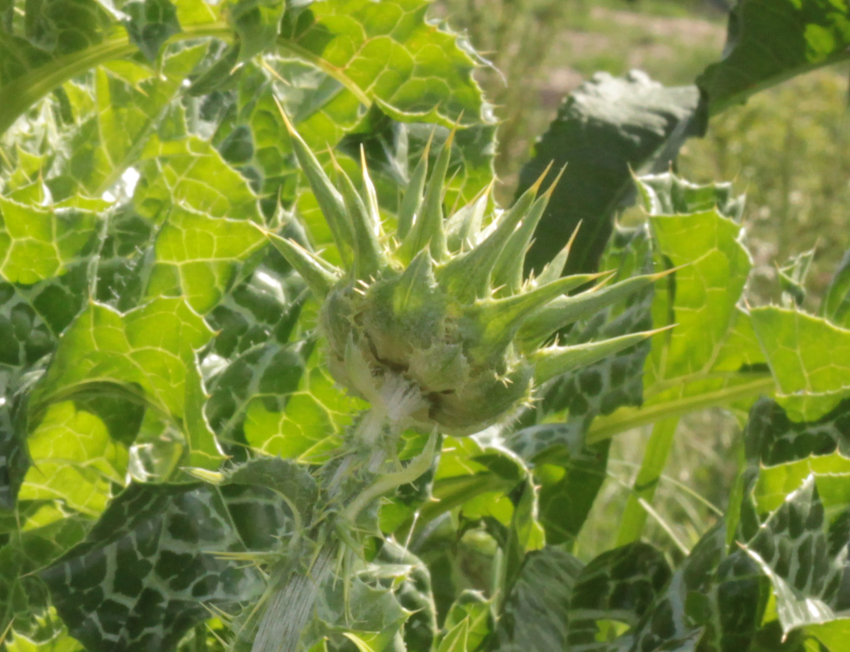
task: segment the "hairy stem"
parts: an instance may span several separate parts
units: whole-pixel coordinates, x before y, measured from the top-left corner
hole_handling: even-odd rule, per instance
[[[320,588],[329,576],[337,548],[335,542],[324,545],[309,572],[305,574],[291,573],[287,581],[281,589],[273,594],[261,621],[252,648],[252,652],[296,652],[302,634],[311,619]]]
[[[387,462],[409,416],[421,406],[418,393],[405,381],[391,379],[386,381],[377,403],[363,415],[351,433],[351,450],[332,468],[326,468],[326,498],[330,512],[317,518],[318,523],[308,535],[317,545],[318,551],[306,574],[298,559],[287,562],[278,580],[279,588],[274,588],[260,620],[251,652],[297,652],[303,631],[308,628],[320,592],[329,580],[333,565],[343,545],[353,545],[352,527],[361,511],[380,496],[415,480],[429,469],[435,454],[438,439],[436,432],[431,435],[424,450],[403,469],[394,471]]]

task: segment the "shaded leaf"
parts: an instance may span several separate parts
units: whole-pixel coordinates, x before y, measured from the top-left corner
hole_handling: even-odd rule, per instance
[[[848,502],[846,483],[850,473],[850,424],[847,401],[842,402],[832,411],[816,421],[800,423],[792,421],[779,404],[765,398],[754,405],[750,413],[745,439],[747,454],[750,463],[761,467],[753,492],[758,510],[764,514],[782,506],[786,496],[798,489],[809,475],[814,474],[821,501],[829,508],[840,507]]]
[[[626,78],[619,80],[601,72],[571,94],[559,110],[558,116],[536,145],[534,158],[522,169],[517,197],[529,187],[552,161],[556,171],[567,163],[567,168],[537,229],[535,242],[526,258],[527,266],[538,272],[566,243],[581,220],[582,225],[565,271],[571,273],[595,271],[604,248],[612,232],[613,219],[618,209],[627,202],[633,188],[632,172],[663,171],[675,156],[684,139],[703,132],[705,119],[698,111],[699,93],[696,87],[667,88],[651,80],[642,73],[633,72]],[[548,183],[552,181],[556,173],[552,171]]]
[[[130,38],[149,60],[154,61],[163,45],[169,37],[180,32],[180,25],[177,18],[177,12],[170,0],[138,0],[125,4],[121,9],[129,15],[126,27]]]
[[[133,484],[111,504],[85,540],[40,575],[51,591],[55,607],[73,635],[90,650],[115,652],[150,648],[167,649],[174,645],[191,626],[208,618],[208,613],[201,603],[214,604],[225,610],[234,610],[240,601],[259,595],[264,583],[258,571],[251,567],[236,567],[229,561],[216,557],[215,552],[244,552],[245,546],[233,525],[224,500],[216,491],[201,485],[165,486]]]
[[[829,0],[782,0],[766,3],[762,0],[740,0],[730,12],[727,43],[723,60],[708,67],[696,82],[708,96],[710,113],[715,114],[730,106],[744,101],[752,94],[798,74],[847,58],[846,49],[850,43],[850,18],[846,4]]]
[[[498,623],[497,633],[500,650],[509,651],[544,652],[548,650],[567,649],[567,621],[571,596],[576,581],[582,570],[582,563],[570,554],[556,547],[549,546],[530,554],[527,558],[518,579],[505,603],[504,612]]]
[[[239,61],[246,61],[272,47],[278,34],[278,29],[286,4],[285,0],[236,0],[228,3],[225,10],[227,18],[239,38],[240,47],[239,52]]]
[[[827,622],[836,618],[829,604],[834,600],[845,570],[846,550],[836,558],[829,550],[824,509],[819,499],[814,479],[810,475],[800,488],[788,495],[782,505],[765,520],[756,536],[744,548],[770,580],[776,600],[776,609],[785,634],[800,627]]]
[[[672,575],[672,571],[661,553],[651,546],[643,543],[633,543],[604,553],[582,568],[574,583],[569,603],[567,645],[586,649],[605,649],[605,644],[597,644],[598,621],[618,621],[632,627],[637,625],[666,587]]]

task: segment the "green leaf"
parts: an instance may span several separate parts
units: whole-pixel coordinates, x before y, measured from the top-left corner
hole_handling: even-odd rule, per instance
[[[539,487],[539,519],[545,530],[547,544],[569,543],[578,535],[589,513],[595,499],[605,479],[610,441],[604,441],[590,446],[584,445],[580,438],[582,433],[566,424],[540,424],[515,433],[514,438],[535,446],[539,445],[548,446],[553,442],[559,442],[560,446],[550,447],[534,457],[534,481]]]
[[[389,0],[381,3],[359,0],[342,4],[325,0],[313,2],[305,7],[293,7],[286,13],[281,29],[285,47],[307,58],[321,56],[320,67],[344,71],[344,77],[336,77],[346,88],[361,97],[367,87],[385,113],[396,119],[407,121],[414,115],[421,121],[436,122],[449,127],[462,112],[466,123],[478,122],[484,105],[472,75],[476,63],[457,45],[455,36],[439,30],[424,19],[429,4],[420,0]],[[391,68],[384,65],[385,61],[393,61]],[[367,106],[372,102],[360,101]]]
[[[325,637],[340,644],[346,638],[358,645],[358,649],[379,651],[392,648],[401,633],[401,628],[411,614],[402,605],[396,589],[401,588],[414,570],[415,565],[374,563],[369,565],[355,564],[347,595],[337,589],[333,581],[325,582],[323,595],[316,611],[316,616],[310,629],[301,636],[307,644]],[[415,559],[412,555],[405,560],[409,562]]]
[[[438,502],[424,507],[419,517],[420,527],[440,514],[461,507],[465,518],[473,520],[491,517],[506,527],[511,525],[514,514],[514,505],[507,495],[528,479],[528,470],[522,460],[501,446],[483,445],[472,438],[457,438],[447,437],[443,443],[443,449],[434,479],[433,496]]]
[[[0,37],[0,83],[4,86],[13,80],[19,79],[38,66],[47,64],[53,60],[100,44],[111,21],[106,11],[95,0],[67,0],[63,2],[51,2],[53,11],[30,11],[25,20],[7,25],[4,21]]]
[[[239,61],[246,61],[272,47],[278,34],[278,27],[284,12],[286,4],[283,0],[238,0],[229,2],[225,6],[225,15],[239,37]]]
[[[40,638],[35,634],[44,628],[39,626],[38,620],[48,613],[50,603],[47,589],[36,574],[81,541],[93,523],[90,518],[66,512],[57,501],[20,502],[17,514],[11,516],[12,525],[6,533],[7,540],[0,550],[0,631],[4,631],[14,618],[15,638],[20,634],[29,634],[31,639]],[[21,522],[25,522],[26,528],[18,527]]]
[[[524,650],[528,652],[543,652],[550,650],[567,649],[567,621],[571,595],[577,578],[580,574],[583,564],[573,556],[557,547],[548,546],[528,556],[519,577],[505,603],[504,612],[498,623],[497,634],[501,649]]]
[[[733,195],[733,187],[731,183],[714,183],[703,185],[691,183],[670,172],[660,174],[639,176],[637,187],[646,211],[649,215],[667,215],[697,213],[716,209],[718,213],[737,222],[742,218],[745,197]]]
[[[779,282],[782,289],[782,299],[784,307],[801,307],[806,297],[805,282],[816,251],[813,249],[792,257],[778,269]]]
[[[133,196],[134,205],[139,214],[155,222],[163,223],[172,206],[180,204],[215,218],[229,218],[233,220],[249,220],[259,224],[263,223],[256,196],[244,178],[224,161],[219,153],[208,142],[192,137],[165,142],[154,135],[147,142],[141,154],[139,169],[141,175]]]
[[[510,438],[510,447],[525,459],[532,460],[547,449],[561,444],[573,450],[584,440],[595,419],[601,415],[609,414],[622,405],[639,405],[642,401],[643,384],[642,376],[645,357],[649,351],[649,340],[586,368],[563,375],[551,383],[534,415],[538,419],[544,415],[566,411],[566,422],[563,427],[545,430],[547,434],[542,436],[534,430],[520,431]],[[653,285],[649,286],[590,318],[576,322],[560,340],[561,344],[570,345],[647,330],[652,327],[651,310],[654,291]],[[606,250],[601,267],[616,272],[611,281],[615,282],[651,271],[653,264],[652,247],[648,228],[624,229],[619,227]],[[589,455],[607,454],[600,449]]]
[[[796,634],[816,635],[821,628],[826,634],[834,628],[828,623],[836,621],[835,630],[841,632],[841,620],[834,615],[845,610],[850,602],[842,577],[846,574],[846,544],[850,514],[850,495],[847,490],[850,466],[847,459],[846,424],[848,402],[844,401],[829,414],[814,422],[794,423],[775,401],[762,400],[753,407],[745,436],[748,460],[751,470],[749,485],[751,493],[742,506],[739,538],[749,539],[746,550],[770,580],[776,603],[775,613],[783,638]]]
[[[850,635],[850,620],[846,619],[837,619],[830,622],[806,627],[806,633],[817,638],[827,648],[828,652],[834,652],[840,649],[846,643],[848,635]]]
[[[572,587],[567,615],[568,621],[568,635],[566,641],[569,647],[588,646],[587,649],[604,649],[604,646],[593,647],[597,642],[598,621],[618,621],[633,627],[637,625],[666,587],[672,576],[672,571],[661,553],[653,547],[643,543],[633,543],[604,553],[582,568]]]
[[[26,436],[26,402],[35,382],[38,378],[46,357],[52,351],[58,336],[83,306],[88,292],[87,266],[85,261],[71,264],[64,275],[29,286],[13,285],[0,280],[0,386],[4,387],[0,409],[0,506],[11,510],[18,489],[27,471],[29,460],[24,444]]]
[[[682,268],[675,272],[675,294],[669,308],[673,313],[669,318],[676,326],[673,330],[659,335],[648,364],[649,383],[710,372],[734,322],[739,316],[736,306],[752,265],[747,251],[739,242],[740,226],[714,210],[683,215],[657,215],[650,218],[660,254],[667,258],[672,266]]]
[[[235,279],[239,263],[267,243],[265,236],[250,221],[214,218],[178,205],[171,209],[166,222],[157,236],[155,248],[156,261],[151,272],[147,292],[149,297],[182,295],[194,310],[202,314],[209,312],[219,303]]]
[[[845,400],[830,413],[813,422],[795,423],[777,402],[764,399],[753,405],[745,435],[747,455],[751,465],[761,467],[753,493],[759,513],[767,513],[778,509],[788,495],[799,488],[807,477],[814,476],[821,502],[829,509],[843,508],[850,503],[850,497],[846,488],[850,466],[850,443],[845,426],[849,404]]]
[[[437,649],[437,652],[467,652],[475,648],[470,648],[468,640],[469,630],[469,621],[464,619],[448,631]]]
[[[150,61],[154,61],[165,42],[172,36],[180,32],[181,28],[178,21],[176,7],[168,0],[136,0],[123,5],[122,10],[129,16],[129,20],[125,24],[130,39]]]
[[[215,468],[223,458],[201,412],[203,390],[196,366],[194,351],[208,342],[212,335],[208,327],[182,300],[161,298],[121,315],[106,306],[92,303],[65,332],[42,386],[34,393],[30,407],[33,419],[50,404],[103,386],[116,385],[129,395],[137,395],[150,408],[174,422],[178,429],[184,431],[191,466]]]
[[[848,393],[846,367],[850,366],[850,332],[833,325],[826,320],[799,311],[773,307],[752,309],[753,324],[779,388],[776,399],[794,421],[813,421],[831,411]]]
[[[732,105],[743,102],[751,95],[794,76],[847,58],[847,48],[850,43],[850,17],[846,3],[829,0],[779,0],[767,3],[762,0],[740,0],[730,13],[727,45],[722,62],[710,65],[697,81],[700,89],[708,95],[710,114],[716,114]]]
[[[657,487],[666,466],[674,442],[674,438],[679,421],[676,417],[655,421],[650,438],[645,447],[641,463],[620,522],[618,533],[617,544],[621,546],[640,540],[648,514],[644,504],[652,502]]]
[[[755,563],[740,549],[727,555],[724,524],[719,524],[705,534],[673,575],[667,586],[648,609],[639,602],[643,616],[637,625],[617,639],[614,644],[620,649],[638,645],[647,650],[708,650],[712,652],[732,652],[748,649],[762,621],[766,600],[762,592],[762,583]],[[612,615],[618,620],[634,617],[627,611]],[[603,643],[597,643],[598,647],[589,649],[612,650]],[[577,608],[581,605],[577,600],[571,608]],[[631,566],[626,559],[626,569]]]
[[[40,575],[49,588],[57,611],[68,626],[70,633],[92,651],[130,650],[150,646],[163,650],[174,646],[191,626],[210,617],[203,602],[231,612],[242,601],[258,596],[265,584],[260,573],[251,566],[236,566],[230,561],[216,556],[215,552],[240,552],[246,549],[221,494],[208,486],[196,485],[169,486],[133,484],[112,502],[86,539]]]
[[[244,426],[245,413],[256,396],[261,393],[265,396],[263,402],[268,407],[276,404],[275,411],[283,410],[290,395],[298,390],[312,348],[310,344],[300,343],[285,346],[272,342],[251,347],[243,355],[234,355],[231,361],[213,380],[211,386],[212,394],[208,409],[210,421],[223,440],[229,442],[243,442],[245,437]]]
[[[578,534],[604,481],[610,441],[591,443],[587,441],[596,420],[624,405],[636,406],[642,402],[644,361],[650,347],[647,341],[587,367],[564,375],[551,382],[540,405],[525,414],[521,420],[539,420],[543,415],[566,411],[564,423],[533,426],[515,432],[508,439],[511,448],[525,459],[533,462],[535,482],[540,485],[540,519],[546,530],[547,543],[568,542]],[[654,288],[650,285],[590,318],[578,321],[561,340],[562,344],[580,344],[590,340],[633,333],[652,328],[651,310]],[[605,253],[601,267],[617,271],[612,281],[616,282],[652,270],[652,251],[648,228],[622,229],[618,228]]]
[[[359,636],[351,632],[344,632],[343,635],[351,641],[356,647],[359,652],[376,652],[375,648],[372,645],[372,639],[375,637],[366,635],[365,636],[369,641],[365,640]]]
[[[476,650],[492,631],[492,600],[486,600],[479,591],[467,590],[460,594],[452,605],[445,619],[444,628],[450,631],[465,621],[468,625],[466,640],[468,650]]]
[[[18,496],[19,500],[61,500],[74,511],[97,517],[104,509],[111,496],[110,483],[123,485],[128,460],[126,448],[111,440],[107,427],[96,415],[77,409],[72,400],[51,405],[39,424],[30,430],[27,444],[32,463]]]
[[[744,548],[770,580],[773,586],[778,616],[785,634],[794,629],[812,624],[819,624],[836,619],[830,606],[839,588],[844,570],[844,554],[834,557],[828,544],[824,508],[819,498],[814,478],[809,476],[800,488],[788,495],[782,505],[766,519],[755,536]]]
[[[408,650],[430,650],[438,629],[436,608],[431,587],[431,577],[427,566],[415,555],[391,541],[385,541],[376,558],[377,561],[390,567],[402,565],[405,570],[395,588],[395,596],[398,602],[409,614],[404,626],[403,638]],[[477,636],[480,632],[480,619],[473,618],[475,624],[471,628],[470,637]],[[474,613],[479,613],[473,609]]]
[[[850,305],[850,253],[845,253],[832,279],[821,304],[820,315],[837,325],[846,328],[850,325],[850,314],[847,309]]]
[[[99,221],[95,212],[73,208],[48,208],[26,205],[0,198],[0,257],[4,260],[0,268],[0,275],[9,282],[30,285],[64,273],[69,263],[75,259],[89,242],[97,227]]]
[[[731,216],[740,215],[743,200],[733,196],[728,185],[693,186],[668,173],[638,179],[638,186],[648,213],[659,255],[666,266],[676,268],[672,274],[658,282],[653,310],[654,325],[676,325],[672,330],[654,336],[644,375],[645,400],[642,410],[658,409],[663,416],[662,407],[702,394],[733,389],[751,382],[752,375],[738,372],[760,363],[764,359],[752,333],[748,315],[737,307],[752,265],[748,252],[740,242],[741,227]],[[648,514],[641,501],[651,502],[673,445],[679,415],[656,421],[622,519],[617,541],[621,545],[640,538]]]
[[[312,351],[303,370],[296,367],[277,375],[270,373],[262,377],[262,381],[273,387],[277,385],[280,398],[271,397],[267,400],[262,394],[252,394],[244,408],[244,434],[248,444],[267,454],[298,459],[306,463],[317,463],[328,458],[341,443],[341,434],[363,403],[358,399],[344,394],[336,387],[323,362],[323,356],[317,351]],[[279,363],[287,364],[288,355],[283,356]]]
[[[702,132],[704,119],[698,111],[699,95],[696,87],[667,88],[651,80],[642,73],[635,72],[625,79],[615,79],[601,72],[569,96],[546,133],[537,142],[533,159],[522,169],[517,197],[530,187],[552,161],[556,171],[566,164],[567,168],[537,229],[535,242],[526,259],[528,266],[537,272],[562,249],[580,222],[581,226],[565,271],[571,273],[595,271],[604,248],[612,232],[613,219],[619,207],[630,202],[629,195],[633,188],[632,171],[645,172],[666,169],[685,139]],[[553,171],[543,186],[544,190],[557,174]]]
[[[124,172],[135,164],[148,138],[173,116],[170,104],[179,96],[182,82],[202,57],[205,47],[197,45],[163,57],[162,64],[157,71],[130,61],[115,61],[96,69],[91,87],[67,84],[70,108],[74,121],[61,131],[70,144],[70,151],[60,151],[56,161],[40,170],[55,198],[63,198],[76,191],[100,197],[106,190],[120,196],[119,186]]]

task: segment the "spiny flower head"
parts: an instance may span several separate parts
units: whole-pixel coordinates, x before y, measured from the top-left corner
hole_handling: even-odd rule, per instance
[[[332,233],[342,261],[342,268],[335,267],[292,241],[269,233],[272,241],[323,302],[319,324],[327,339],[330,370],[337,381],[354,393],[376,403],[384,385],[403,377],[425,398],[413,417],[420,425],[456,435],[474,433],[505,416],[529,398],[533,386],[636,344],[652,333],[639,333],[573,347],[543,346],[556,331],[623,298],[657,279],[661,275],[645,275],[571,296],[565,294],[598,279],[601,275],[561,276],[571,242],[536,279],[523,279],[524,257],[555,185],[538,196],[545,173],[510,209],[486,219],[490,189],[447,219],[443,214],[443,200],[453,135],[446,140],[429,175],[428,148],[413,172],[399,209],[396,234],[383,233],[376,193],[364,159],[361,155],[361,191],[338,165],[333,183],[304,141],[287,121],[296,155]]]

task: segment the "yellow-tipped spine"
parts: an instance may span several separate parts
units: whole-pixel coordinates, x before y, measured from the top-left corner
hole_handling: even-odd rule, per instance
[[[356,279],[367,280],[377,275],[378,271],[386,265],[385,257],[378,238],[378,226],[374,221],[366,202],[361,197],[350,178],[340,166],[334,157],[333,159],[344,201],[354,233],[354,275]]]
[[[664,328],[625,335],[596,342],[564,347],[555,346],[540,350],[530,356],[535,366],[534,379],[537,384],[543,383],[557,376],[592,364],[631,347],[644,341],[656,334],[674,327],[669,326]]]
[[[439,154],[432,174],[426,185],[424,197],[417,218],[403,241],[399,251],[399,255],[403,262],[407,263],[421,250],[426,246],[430,246],[431,254],[435,261],[440,262],[447,256],[446,238],[443,220],[443,211],[442,207],[446,178],[450,161],[453,141],[456,127],[450,133]]]

